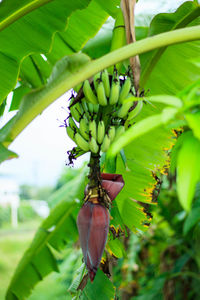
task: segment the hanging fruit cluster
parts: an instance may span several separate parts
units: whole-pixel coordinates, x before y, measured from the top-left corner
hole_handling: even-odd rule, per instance
[[[76,143],[79,148],[85,152],[91,151],[93,153],[106,152],[113,141],[117,140],[120,135],[129,127],[133,120],[141,110],[143,105],[143,101],[135,102],[135,90],[131,83],[131,79],[128,74],[122,78],[119,77],[116,69],[112,76],[108,72],[108,71],[104,69],[104,71],[94,76],[93,81],[86,80],[83,84],[81,91],[82,98],[79,97],[79,101],[76,101],[72,96],[70,104],[70,114],[66,128],[68,136]]]
[[[105,247],[109,229],[109,208],[111,203],[124,186],[124,182],[122,176],[117,174],[109,174],[101,173],[99,160],[102,152],[106,152],[113,141],[116,141],[133,122],[133,120],[141,110],[143,105],[142,101],[136,102],[135,90],[128,72],[125,76],[119,76],[115,68],[112,76],[105,70],[97,74],[91,79],[85,81],[75,97],[71,97],[70,102],[70,114],[66,126],[68,136],[79,146],[72,150],[74,156],[78,155],[79,151],[91,153],[90,162],[88,166],[90,167],[89,182],[85,190],[85,194],[84,203],[78,215],[77,222],[80,240],[85,262],[91,281],[93,281],[101,260],[102,255]]]

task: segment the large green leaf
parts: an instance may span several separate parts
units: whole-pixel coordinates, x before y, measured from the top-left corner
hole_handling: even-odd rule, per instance
[[[198,201],[200,200],[196,201],[194,206],[188,215],[184,223],[183,232],[184,236],[185,235],[200,221],[200,201]]]
[[[98,270],[98,271],[93,283],[89,282],[88,283],[86,287],[85,287],[81,296],[80,299],[85,300],[92,300],[94,299],[99,300],[97,299],[101,300],[102,298],[106,300],[114,299],[115,291],[115,289],[112,283],[101,270]]]
[[[50,77],[47,84],[42,88],[36,90],[28,94],[24,97],[22,102],[20,108],[19,112],[2,128],[0,134],[0,141],[4,141],[4,144],[7,145],[21,132],[30,121],[30,120],[35,118],[39,113],[38,109],[42,110],[46,108],[46,104],[41,102],[41,96],[44,97],[47,91],[49,93],[48,100],[50,105],[51,101],[51,98],[55,98],[54,93],[59,91],[59,85],[62,81],[62,77],[67,75],[68,80],[67,81],[68,86],[66,86],[67,90],[74,84],[70,81],[76,78],[77,74],[81,69],[84,65],[88,63],[89,59],[85,54],[75,54],[75,55],[64,58],[56,64]],[[11,128],[13,128],[13,132]]]
[[[117,141],[113,142],[110,148],[107,153],[108,158],[111,158],[121,151],[120,150],[135,140],[148,133],[150,134],[152,130],[163,125],[164,125],[174,118],[174,117],[178,111],[176,108],[166,107],[160,114],[156,114],[140,120],[131,126],[119,137]]]
[[[190,127],[193,131],[194,136],[200,140],[200,111],[194,113],[192,114],[193,113],[188,114],[190,113],[185,114],[186,119]]]
[[[2,70],[0,93],[0,102],[13,89],[16,83],[21,63],[20,79],[34,87],[42,86],[45,83],[53,64],[62,57],[79,51],[89,39],[95,35],[110,14],[114,17],[118,9],[119,0],[111,1],[104,3],[100,0],[95,0],[61,1],[57,0],[51,1],[46,0],[30,1],[22,1],[22,3],[12,5],[13,0],[1,2],[2,7],[1,16],[3,29],[0,33],[0,62]],[[33,53],[44,53],[46,57],[42,57],[38,54],[28,56]],[[10,12],[9,7],[13,7]]]
[[[192,200],[194,196],[197,182],[200,180],[200,141],[193,136],[191,131],[190,134],[186,135],[181,147],[178,153],[177,160],[177,189],[179,200],[184,209],[188,212],[191,208]]]
[[[98,4],[98,0],[92,0],[89,4],[87,8],[73,12],[68,21],[66,30],[62,32],[57,32],[54,37],[50,51],[48,53],[44,53],[47,59],[46,61],[40,54],[30,56],[25,58],[20,68],[20,79],[22,79],[24,83],[31,85],[33,87],[38,87],[43,85],[46,81],[49,76],[49,72],[54,64],[60,59],[67,55],[69,55],[79,51],[85,44],[89,39],[93,37],[108,17],[108,15],[105,10],[108,6],[108,4],[105,5],[104,9]],[[112,3],[113,9],[118,9],[113,5]]]
[[[52,40],[53,34],[57,31],[63,31],[66,26],[67,19],[73,11],[84,8],[89,4],[90,0],[78,0],[74,2],[63,0],[54,0],[45,5],[45,1],[33,1],[36,2],[41,3],[41,6],[20,18],[0,32],[0,63],[1,67],[0,84],[0,99],[4,99],[7,95],[15,86],[19,70],[19,66],[22,59],[26,56],[34,52],[45,53],[49,50]],[[12,0],[4,1],[0,4],[4,6],[3,12],[5,12],[5,17],[2,12],[2,22],[8,18],[8,12],[13,2]],[[23,5],[16,5],[16,11],[18,10],[22,11],[25,6],[27,6],[29,1],[23,1]]]
[[[64,247],[69,242],[76,241],[78,237],[78,233],[74,217],[74,213],[76,210],[77,205],[75,201],[80,194],[80,192],[83,196],[85,175],[82,173],[70,182],[66,184],[64,188],[66,192],[59,202],[51,212],[47,219],[42,223],[37,232],[32,243],[29,248],[25,253],[16,270],[8,289],[6,299],[11,300],[17,299],[22,300],[26,298],[30,293],[34,286],[52,271],[58,271],[58,266],[56,260],[56,258],[51,249],[54,249],[58,251]],[[73,189],[71,188],[73,183]]]
[[[159,14],[155,16],[151,23],[149,31],[149,37],[163,32],[174,30],[178,28],[182,28],[187,26],[188,24],[193,25],[195,19],[195,24],[200,24],[200,5],[191,1],[187,1],[178,8],[176,12],[172,13],[165,13]],[[152,72],[155,73],[154,68],[159,69],[160,65],[160,60],[165,62],[165,68],[167,68],[167,65],[173,69],[171,62],[175,63],[175,59],[173,59],[174,53],[179,56],[181,53],[181,55],[176,63],[177,66],[179,63],[179,68],[173,68],[177,72],[181,67],[181,63],[179,60],[184,54],[184,58],[186,61],[187,56],[189,57],[197,56],[199,52],[200,43],[197,43],[195,48],[196,52],[192,54],[192,45],[184,45],[179,51],[174,49],[168,53],[162,58],[163,53],[167,50],[168,51],[167,47],[163,47],[147,53],[141,56],[142,69],[141,80],[141,85],[144,86],[149,77]],[[165,72],[162,74],[168,74],[168,70],[165,69]],[[187,71],[187,66],[184,65],[184,67]],[[168,64],[166,64],[166,59],[168,59]],[[148,88],[150,85],[148,82],[147,84]],[[173,75],[171,71],[170,76]],[[182,48],[187,48],[183,50]],[[157,85],[159,83],[156,81]],[[156,64],[159,63],[159,66]]]
[[[0,31],[2,30],[17,20],[21,17],[32,11],[37,8],[53,0],[21,0],[20,2],[13,0],[6,1],[4,0],[0,2]]]
[[[155,190],[157,184],[160,185],[156,176],[161,173],[165,173],[169,165],[169,161],[168,150],[173,146],[175,137],[171,131],[160,125],[149,133],[148,132],[137,138],[123,149],[127,159],[126,165],[125,167],[123,161],[118,159],[117,173],[123,174],[125,184],[124,188],[117,199],[120,213],[124,214],[122,209],[126,202],[127,197],[138,201],[148,203],[155,203],[157,196],[157,190]],[[138,118],[136,118],[136,124],[147,117],[152,116],[160,110],[159,105],[155,108],[149,105],[146,105]],[[129,223],[130,221],[134,227],[134,220],[130,218]],[[125,213],[123,216],[124,223],[126,219]],[[132,205],[130,202],[130,210]]]

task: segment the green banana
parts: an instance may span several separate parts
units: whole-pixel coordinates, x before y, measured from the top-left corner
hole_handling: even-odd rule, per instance
[[[76,105],[75,105],[71,107],[70,110],[72,116],[78,123],[80,120],[80,118],[81,116],[79,112],[76,107]]]
[[[66,126],[67,135],[68,135],[71,140],[75,142],[74,131],[70,126]]]
[[[80,131],[79,130],[79,129],[74,121],[72,117],[69,117],[68,122],[69,120],[69,125],[71,128],[72,129],[76,132]]]
[[[97,127],[96,124],[95,120],[93,120],[89,122],[89,133],[90,133],[93,138],[94,136],[95,141],[96,139],[97,128],[95,127]]]
[[[86,104],[88,105],[88,107],[90,114],[93,114],[94,110],[93,104],[91,103]]]
[[[127,98],[128,95],[131,89],[131,81],[130,77],[127,77],[124,82],[123,87],[122,85],[121,91],[119,97],[119,102],[122,103],[122,99],[123,101],[126,97]]]
[[[87,152],[88,150],[89,152],[89,145],[87,141],[78,133],[75,134],[75,139],[77,146],[78,146],[83,150]]]
[[[111,142],[109,136],[106,134],[104,138],[103,142],[101,146],[101,150],[102,152],[106,152],[107,151],[109,147]]]
[[[82,100],[82,105],[85,117],[86,116],[89,120],[90,116],[88,106],[88,104],[86,100],[85,99],[84,97]]]
[[[99,82],[97,86],[97,91],[96,89],[98,101],[100,105],[105,106],[107,105],[107,100],[105,92],[104,85],[102,81],[99,81]]]
[[[129,121],[136,117],[140,112],[143,106],[143,101],[138,101],[137,105],[136,106],[133,110],[129,112],[127,120]]]
[[[99,149],[99,145],[98,147],[96,140],[95,141],[94,137],[91,137],[89,141],[89,143],[90,151],[94,153],[97,153]]]
[[[77,102],[75,105],[76,109],[79,113],[81,116],[83,113],[83,108],[81,102]]]
[[[99,104],[94,104],[93,107],[94,113],[96,113],[97,114],[99,110]]]
[[[109,102],[110,105],[113,105],[117,103],[119,99],[120,87],[120,82],[119,78],[117,74],[113,74],[113,76],[111,88]]]
[[[99,121],[97,131],[97,142],[100,144],[102,144],[105,134],[105,125],[103,121]]]
[[[125,127],[121,125],[116,129],[116,132],[114,140],[117,140],[125,131]]]
[[[108,135],[110,139],[111,143],[114,139],[115,137],[115,126],[111,126],[108,131]]]
[[[80,133],[84,139],[88,140],[89,138],[89,126],[88,121],[86,117],[84,117],[80,120],[80,124],[79,129]]]
[[[83,86],[83,91],[86,98],[90,103],[94,104],[98,104],[97,98],[92,89],[88,80],[85,80]]]
[[[101,78],[101,73],[100,72],[96,74],[95,74],[93,78],[93,85],[94,83],[95,90],[97,90],[97,86],[99,82],[100,76]]]
[[[101,78],[104,86],[105,92],[106,97],[109,98],[110,94],[110,84],[109,75],[107,69],[103,70],[102,73]]]
[[[132,105],[133,107],[133,102],[131,101],[132,102],[123,103],[119,110],[118,109],[117,115],[119,118],[123,118],[127,116],[128,113],[130,108],[131,108]]]

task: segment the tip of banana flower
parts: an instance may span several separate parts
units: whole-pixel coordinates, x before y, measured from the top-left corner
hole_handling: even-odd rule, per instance
[[[92,271],[91,272],[90,270],[89,275],[91,282],[93,282],[96,275],[97,274]]]

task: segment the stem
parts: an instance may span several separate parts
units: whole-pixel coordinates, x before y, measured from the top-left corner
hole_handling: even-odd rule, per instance
[[[94,61],[86,63],[70,76],[68,72],[63,73],[61,77],[56,79],[41,89],[26,95],[26,101],[24,101],[20,110],[14,118],[2,130],[1,135],[1,141],[8,141],[3,145],[9,145],[20,132],[38,115],[49,105],[68,90],[74,87],[85,80],[89,78],[98,72],[132,56],[150,51],[154,49],[176,44],[200,39],[200,25],[195,26],[164,33],[138,41],[132,44],[125,46],[110,53]]]
[[[99,186],[101,182],[100,167],[100,157],[99,153],[97,154],[91,153],[89,165],[88,165],[90,168],[90,172],[88,177],[89,179],[89,186],[90,188],[94,187],[98,187]]]

